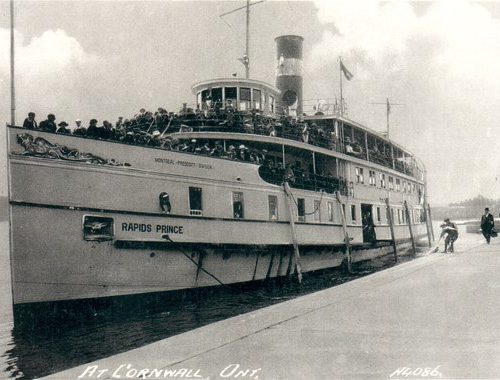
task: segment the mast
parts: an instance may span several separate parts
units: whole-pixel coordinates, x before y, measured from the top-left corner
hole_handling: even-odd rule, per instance
[[[232,10],[224,13],[219,16],[221,18],[244,8],[246,8],[246,24],[245,49],[245,53],[242,57],[237,59],[245,66],[245,76],[248,80],[250,76],[249,61],[250,62],[249,56],[250,34],[250,6],[258,4],[263,2],[266,0],[261,0],[251,3],[250,4],[250,0],[246,0],[246,5]]]
[[[340,116],[343,116],[343,94],[342,75],[342,59],[340,55],[339,58],[339,65],[340,89]]]
[[[245,73],[246,79],[249,79],[250,74],[249,61],[249,41],[250,35],[249,31],[250,27],[250,0],[247,0],[246,3],[246,45],[244,61],[245,69]]]
[[[14,67],[14,52],[15,54],[14,47],[14,0],[10,0],[10,16],[11,20],[10,31],[10,64],[11,86],[11,124],[13,127],[16,123],[15,118],[15,81],[14,76],[15,72]]]

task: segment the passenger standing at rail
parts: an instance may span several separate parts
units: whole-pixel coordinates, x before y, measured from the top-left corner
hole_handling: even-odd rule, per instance
[[[56,118],[53,114],[49,114],[47,117],[47,119],[41,122],[40,125],[40,129],[49,132],[56,132],[57,128],[56,124],[55,122]]]
[[[482,216],[481,221],[481,227],[482,233],[486,240],[487,244],[490,244],[490,239],[492,235],[492,231],[494,227],[494,220],[493,215],[489,212],[489,208],[485,208],[484,213]]]
[[[35,113],[31,112],[28,113],[28,118],[25,119],[23,124],[23,128],[30,129],[37,129],[38,127],[37,123],[35,120]]]

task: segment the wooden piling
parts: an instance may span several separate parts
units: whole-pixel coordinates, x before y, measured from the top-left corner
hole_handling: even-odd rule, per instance
[[[435,241],[434,233],[432,224],[432,220],[430,204],[427,204],[427,210],[429,219],[429,228],[431,233],[432,239],[432,241]]]
[[[297,277],[300,284],[302,281],[302,272],[300,262],[300,254],[296,235],[296,231],[294,217],[295,214],[292,202],[293,202],[291,190],[287,181],[285,181],[284,184],[285,194],[285,198],[288,206],[290,217],[290,224],[292,241],[295,260],[295,265],[297,273]]]
[[[344,241],[346,249],[345,252],[345,256],[347,256],[347,269],[349,273],[352,273],[352,249],[350,243],[350,239],[347,228],[347,222],[345,212],[341,200],[340,196],[340,192],[336,192],[337,201],[339,202],[343,228],[344,237]]]
[[[407,222],[412,245],[413,255],[416,255],[416,250],[414,238],[412,230],[410,213],[409,210],[408,205],[406,200],[404,201],[404,205],[406,216]]]
[[[392,214],[389,202],[389,198],[385,198],[387,217],[390,229],[391,236],[391,240],[393,248],[395,261],[396,262],[398,261],[398,257],[396,245],[394,229],[394,224],[392,216]]]

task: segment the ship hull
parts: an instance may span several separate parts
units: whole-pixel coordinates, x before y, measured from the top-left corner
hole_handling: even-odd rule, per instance
[[[26,132],[17,128],[9,128],[9,149],[11,250],[14,303],[19,304],[117,296],[178,290],[257,281],[293,274],[297,270],[293,247],[294,234],[300,253],[300,267],[306,272],[341,266],[346,257],[340,205],[334,195],[294,190],[294,197],[303,197],[308,208],[313,209],[313,200],[324,206],[328,201],[336,205],[335,217],[325,222],[326,207],[312,219],[291,223],[283,188],[265,182],[259,177],[256,165],[175,152],[31,131],[34,137],[41,137],[58,146],[68,146],[80,152],[92,152],[91,162],[60,157],[68,149],[34,152],[21,145],[19,136]],[[353,246],[352,263],[367,260],[390,253],[392,249],[387,243],[392,238],[388,224],[382,222],[373,226],[378,240],[368,244],[363,239],[362,224],[351,220],[346,227]],[[191,186],[201,187],[207,195],[202,215],[190,213],[187,189]],[[234,219],[230,198],[234,191],[244,193],[247,206],[245,218]],[[401,244],[410,240],[408,225],[401,224],[394,226],[396,241]],[[269,220],[268,195],[275,195],[280,212],[278,220]],[[160,208],[157,196],[166,190],[170,193],[172,210],[168,213]],[[425,236],[425,224],[418,223],[411,225],[415,239]],[[101,235],[90,232],[96,223],[106,225],[106,234]],[[376,204],[365,195],[365,199],[350,199],[358,205],[369,202]],[[379,194],[373,194],[378,206],[383,207]],[[111,163],[101,160],[102,155],[114,159]],[[89,157],[73,153],[73,157]],[[128,161],[130,166],[119,164]]]

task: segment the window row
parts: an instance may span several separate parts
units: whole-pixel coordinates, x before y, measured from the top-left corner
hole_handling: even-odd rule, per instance
[[[369,179],[368,183],[370,186],[383,188],[383,189],[387,188],[390,190],[411,194],[422,194],[422,186],[414,183],[396,178],[392,176],[387,175],[387,183],[386,180],[386,174],[380,172],[378,178],[378,184],[377,181],[377,173],[373,170],[368,170]],[[364,168],[359,167],[355,167],[355,182],[359,184],[365,184],[365,180],[364,175],[365,171]]]
[[[305,198],[294,198],[297,209],[297,220],[300,222],[335,222],[340,223],[342,219],[335,201],[329,201],[323,202],[319,199],[313,200],[313,210],[310,212],[306,212]],[[190,215],[199,216],[203,216],[202,188],[198,187],[189,187],[189,197]],[[232,208],[233,218],[238,219],[245,219],[245,205],[243,192],[235,191],[232,194]],[[278,203],[278,195],[268,195],[268,220],[273,221],[279,220]],[[368,215],[372,218],[373,223],[379,225],[384,224],[388,224],[388,216],[386,211],[384,214],[384,220],[382,220],[382,210],[385,206],[369,206],[371,211]],[[360,218],[358,205],[350,204],[347,212],[345,204],[342,204],[343,210],[346,217],[346,221],[351,224],[357,224],[361,218]],[[403,208],[397,208],[391,207],[391,215],[394,224],[407,224],[406,214]],[[412,223],[421,223],[425,221],[425,216],[420,208],[409,210]],[[326,203],[326,220],[322,218],[322,210]],[[363,219],[368,216],[364,213]]]

